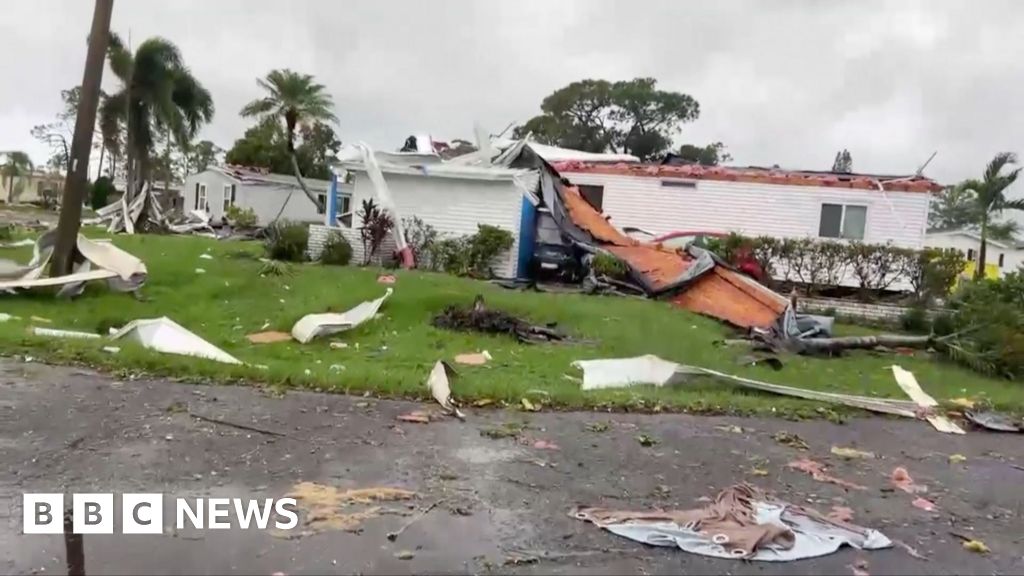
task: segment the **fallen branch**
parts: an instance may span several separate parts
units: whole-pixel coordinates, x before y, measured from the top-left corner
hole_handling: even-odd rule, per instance
[[[231,422],[215,418],[204,416],[190,412],[189,413],[190,416],[198,420],[230,427],[238,429],[276,437],[288,437],[288,435],[283,433],[264,429],[248,425]]]
[[[463,331],[473,331],[486,333],[509,334],[524,343],[541,343],[566,340],[567,336],[550,326],[542,326],[534,325],[505,312],[486,308],[483,297],[478,295],[470,309],[450,305],[432,319],[434,327]]]
[[[435,508],[447,500],[446,499],[442,499],[433,503],[421,511],[414,517],[407,522],[396,531],[388,533],[386,536],[388,540],[393,542],[410,526],[424,517]]]
[[[926,348],[934,345],[936,339],[932,336],[882,335],[875,335],[871,336],[856,336],[829,338],[789,339],[786,343],[798,353],[811,354],[831,354],[845,350],[862,349],[873,349],[880,346],[889,347]]]

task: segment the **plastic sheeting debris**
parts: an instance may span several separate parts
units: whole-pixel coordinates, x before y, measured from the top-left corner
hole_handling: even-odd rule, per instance
[[[115,340],[124,338],[136,341],[146,348],[167,353],[200,357],[224,363],[235,364],[242,364],[239,360],[166,317],[134,320],[115,333],[111,338]]]
[[[80,331],[67,330],[36,327],[32,327],[31,330],[34,335],[46,337],[67,338],[90,339],[96,339],[102,337],[98,334]]]
[[[916,402],[815,391],[768,383],[728,374],[710,369],[671,362],[652,355],[631,358],[576,361],[572,364],[584,371],[582,390],[624,387],[642,384],[661,386],[686,382],[686,375],[708,375],[724,379],[744,387],[782,395],[845,405],[877,412],[913,418],[917,417],[919,409]]]
[[[450,386],[449,377],[457,374],[452,367],[443,361],[437,361],[433,367],[427,381],[427,386],[433,397],[441,406],[446,412],[455,416],[460,419],[465,419],[465,415],[461,412],[453,399]]]
[[[291,333],[294,338],[301,343],[307,343],[318,337],[333,334],[351,329],[374,317],[386,300],[393,292],[393,288],[388,288],[384,296],[372,301],[366,301],[341,314],[333,313],[309,314],[300,319],[293,327]]]
[[[620,511],[597,508],[579,507],[572,512],[572,517],[590,522],[617,535],[649,545],[678,547],[684,551],[718,558],[766,561],[788,561],[829,555],[844,545],[870,550],[891,547],[891,541],[880,532],[843,522],[831,520],[816,511],[769,498],[759,490],[749,485],[738,485],[719,492],[713,503],[703,509],[685,510]]]

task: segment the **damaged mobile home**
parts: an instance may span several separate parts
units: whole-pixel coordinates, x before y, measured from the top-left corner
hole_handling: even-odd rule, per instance
[[[486,142],[480,150],[446,161],[432,152],[366,153],[343,160],[341,165],[354,175],[352,206],[359,206],[364,198],[376,199],[381,206],[392,205],[394,221],[414,215],[444,234],[473,234],[478,224],[490,224],[511,231],[515,241],[510,251],[499,256],[494,269],[498,276],[524,278],[532,276],[531,264],[538,242],[550,241],[538,235],[547,231],[542,223],[550,222],[558,239],[578,254],[607,253],[627,264],[632,282],[648,296],[670,300],[678,306],[740,326],[765,328],[775,325],[788,307],[789,300],[735,271],[709,253],[700,249],[674,250],[659,245],[642,243],[623,234],[581,196],[579,189],[564,180],[551,163],[562,162],[620,165],[637,159],[617,154],[597,154],[538,145],[526,140]],[[358,232],[360,223],[333,210],[326,220],[334,226],[311,226],[311,252],[317,252],[332,229],[348,237],[358,260],[362,255]],[[386,184],[374,181],[375,167]],[[384,252],[397,249],[397,245],[385,246]],[[388,197],[381,198],[381,187]]]

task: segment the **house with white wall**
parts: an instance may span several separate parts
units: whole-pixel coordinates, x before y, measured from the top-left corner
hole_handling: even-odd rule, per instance
[[[618,228],[637,227],[660,235],[675,231],[734,232],[750,236],[766,235],[781,238],[847,239],[917,249],[924,245],[930,194],[942,189],[935,181],[917,176],[884,176],[811,172],[774,169],[633,164],[603,164],[579,162],[556,162],[554,166],[562,176],[580,187],[582,195],[597,209],[604,212]]]
[[[456,165],[450,164],[431,154],[376,153],[376,158],[399,218],[417,217],[438,231],[443,238],[475,234],[480,224],[496,226],[512,233],[514,240],[513,247],[494,261],[493,270],[498,277],[515,277],[532,254],[532,236],[535,230],[529,225],[523,226],[524,203],[535,207],[538,201],[532,191],[537,188],[538,174],[532,170]],[[310,230],[310,254],[316,256],[331,230],[342,233],[353,246],[353,262],[363,262],[364,255],[358,229],[362,224],[351,213],[345,218],[346,207],[357,213],[365,200],[373,200],[378,206],[382,203],[363,161],[353,159],[342,162],[341,167],[349,172],[352,180],[349,204],[338,207],[334,225],[311,225]],[[394,251],[395,243],[390,237],[379,250],[382,257]],[[527,245],[531,253],[521,254]],[[530,236],[524,243],[523,233]]]
[[[929,232],[926,236],[924,245],[928,247],[957,249],[963,253],[968,263],[966,274],[972,275],[980,258],[980,245],[981,237],[977,232],[966,229]],[[1006,273],[1017,271],[1019,266],[1024,265],[1024,245],[1013,241],[1000,241],[990,239],[986,240],[986,263],[985,268],[987,277],[1003,277]]]
[[[254,210],[260,226],[272,222],[284,206],[281,219],[303,222],[321,222],[325,220],[328,197],[333,190],[339,197],[338,204],[346,207],[351,198],[351,188],[341,182],[335,186],[331,181],[305,178],[305,182],[310,191],[317,195],[324,209],[318,209],[305,195],[293,175],[275,174],[262,170],[233,166],[211,167],[204,171],[189,176],[185,179],[181,193],[185,210],[205,209],[215,221],[221,219],[231,205]]]

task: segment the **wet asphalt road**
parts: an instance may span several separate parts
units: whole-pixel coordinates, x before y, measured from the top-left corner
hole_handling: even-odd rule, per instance
[[[164,535],[86,535],[84,541],[86,574],[355,573],[618,573],[853,574],[851,566],[864,559],[871,574],[1024,573],[1024,526],[1021,511],[1024,456],[1021,437],[978,432],[957,438],[936,433],[926,423],[866,418],[844,424],[672,415],[532,413],[471,409],[467,421],[444,420],[426,424],[398,423],[395,416],[426,406],[414,403],[296,392],[277,398],[253,388],[190,385],[158,380],[125,381],[79,369],[0,361],[0,502],[0,573],[66,573],[63,537],[21,534],[22,492],[160,492],[173,496],[282,497],[302,480],[346,489],[385,486],[416,491],[417,500],[382,504],[382,512],[349,529],[285,536],[270,530],[174,531],[172,511],[166,513]],[[929,560],[917,560],[900,548],[869,552],[846,549],[825,558],[778,564],[709,559],[677,550],[645,547],[568,517],[575,503],[618,508],[699,507],[699,498],[748,480],[786,500],[828,511],[833,504],[852,507],[855,521],[914,547]],[[869,490],[849,492],[784,467],[802,455],[829,464],[834,475],[867,486]],[[889,488],[888,474],[904,465],[939,507],[933,514],[911,507],[912,496]],[[845,461],[828,453],[833,444],[877,452],[879,459]],[[488,438],[480,432],[507,422],[527,423],[519,438]],[[273,436],[191,418],[186,411],[286,434]],[[777,443],[771,436],[782,429],[797,434],[811,445],[808,453]],[[964,550],[952,531],[983,540],[993,551],[985,556]],[[386,536],[414,518],[414,510],[438,504],[392,542]],[[643,448],[636,438],[644,433],[658,442]],[[535,448],[537,439],[557,444],[559,450]],[[949,454],[967,456],[962,464],[949,464]]]

